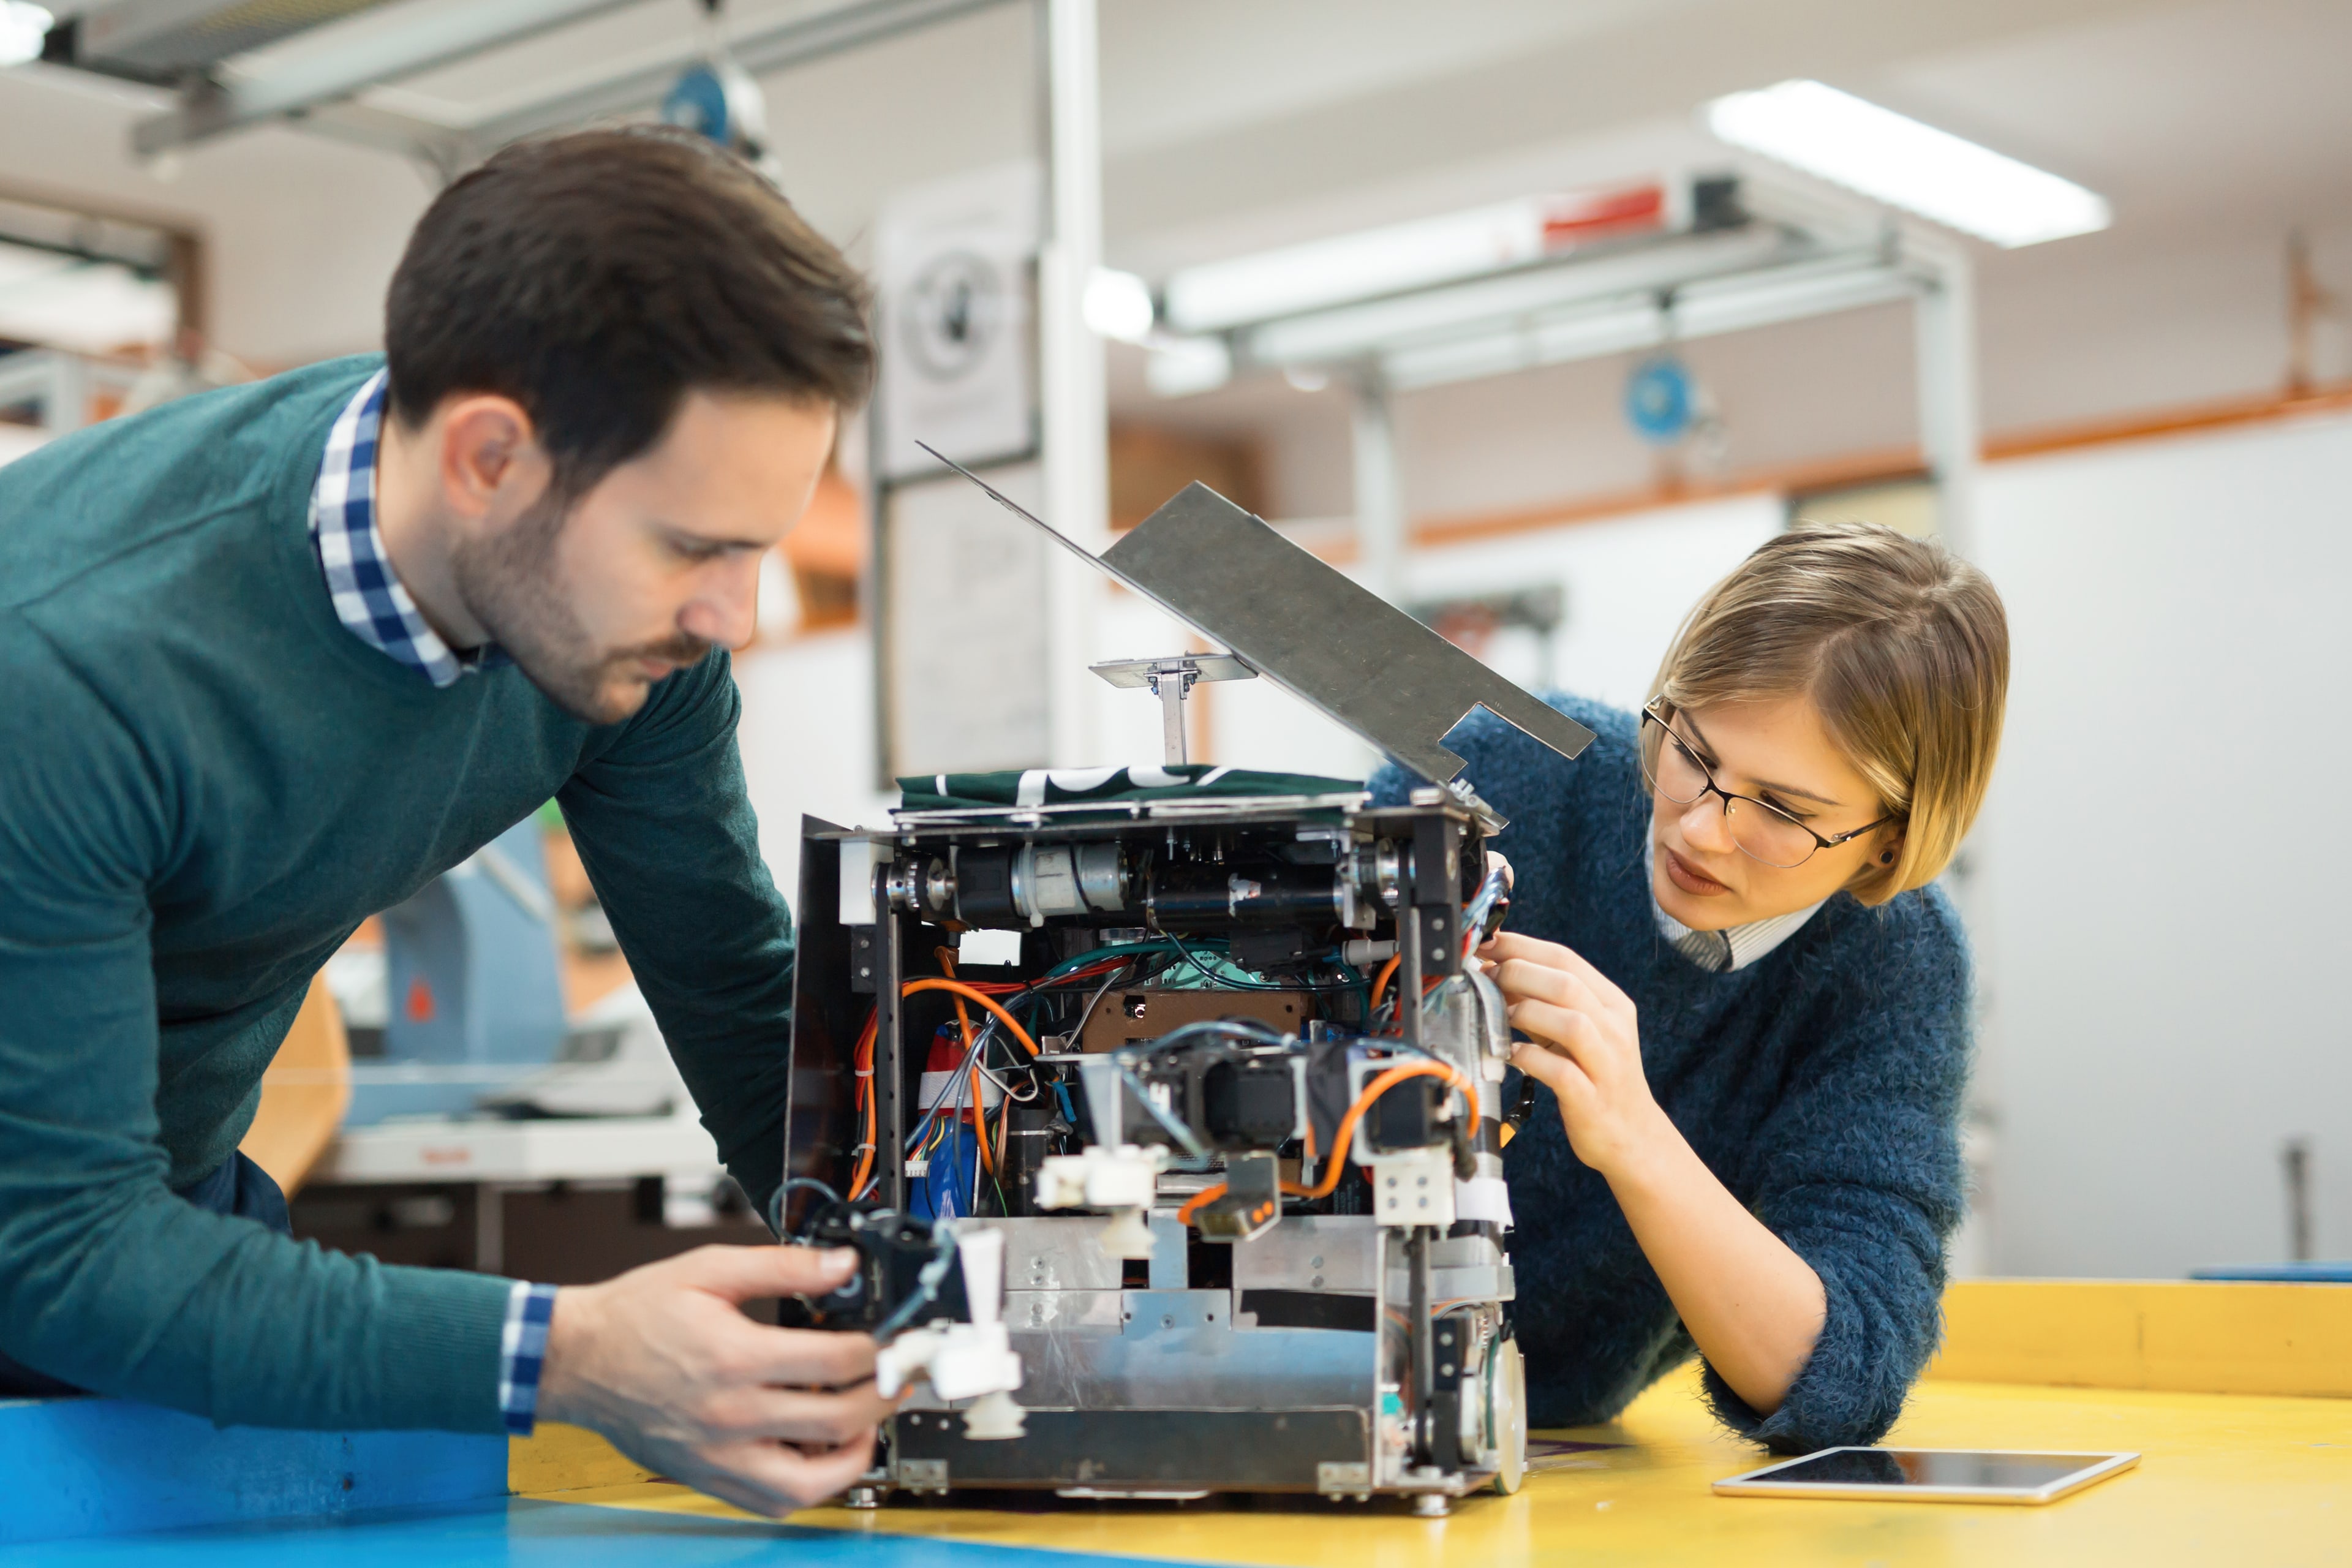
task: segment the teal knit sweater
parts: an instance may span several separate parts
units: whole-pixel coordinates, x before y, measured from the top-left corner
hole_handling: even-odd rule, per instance
[[[1810,1360],[1769,1418],[1754,1412],[1707,1367],[1706,1393],[1727,1426],[1781,1453],[1875,1441],[1890,1426],[1937,1339],[1944,1242],[1964,1210],[1958,1124],[1969,1049],[1970,983],[1965,942],[1950,904],[1933,888],[1905,893],[1874,910],[1840,893],[1778,948],[1735,973],[1705,972],[1660,934],[1643,856],[1650,805],[1641,774],[1634,717],[1594,703],[1561,697],[1553,703],[1597,732],[1580,759],[1568,763],[1519,731],[1482,713],[1448,739],[1477,790],[1511,821],[1494,847],[1511,858],[1517,878],[1507,928],[1572,947],[1623,989],[1638,1007],[1643,1063],[1654,1097],[1719,1181],[1815,1269],[1826,1291],[1827,1320]],[[1505,1155],[1515,1215],[1516,1329],[1527,1360],[1531,1424],[1540,1426],[1603,1422],[1696,1349],[1603,1180],[1574,1156],[1549,1091],[1538,1089],[1536,1110]],[[1400,799],[1411,782],[1393,767],[1373,780],[1376,796]]]
[[[57,1378],[240,1424],[499,1431],[496,1382],[507,1281],[327,1253],[173,1196],[230,1157],[253,1117],[262,1076],[318,968],[364,917],[401,900],[551,797],[559,800],[620,941],[726,1160],[761,1207],[779,1180],[792,951],[789,915],[761,859],[735,744],[738,697],[723,652],[662,682],[633,720],[597,729],[563,714],[511,667],[439,689],[354,637],[336,618],[307,533],[308,504],[331,422],[378,359],[341,361],[80,431],[0,470],[0,1351]]]

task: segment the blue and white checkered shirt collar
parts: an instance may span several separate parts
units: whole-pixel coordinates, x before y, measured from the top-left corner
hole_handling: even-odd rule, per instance
[[[331,429],[310,510],[309,529],[337,616],[362,641],[426,677],[436,689],[448,687],[464,676],[509,663],[494,644],[464,655],[452,650],[426,622],[384,554],[375,513],[375,469],[387,375],[380,370],[357,391]]]

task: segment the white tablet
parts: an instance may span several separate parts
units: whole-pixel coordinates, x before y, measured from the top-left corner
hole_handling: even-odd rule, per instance
[[[1848,1447],[1827,1449],[1713,1483],[1716,1492],[1728,1496],[1829,1498],[2038,1504],[2049,1502],[2137,1464],[2139,1454],[1899,1449]]]

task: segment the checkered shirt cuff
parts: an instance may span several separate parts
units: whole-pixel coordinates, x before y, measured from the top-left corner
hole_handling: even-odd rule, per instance
[[[557,1288],[552,1285],[517,1281],[509,1293],[502,1329],[499,1389],[499,1405],[509,1433],[526,1437],[533,1432],[541,1376]]]

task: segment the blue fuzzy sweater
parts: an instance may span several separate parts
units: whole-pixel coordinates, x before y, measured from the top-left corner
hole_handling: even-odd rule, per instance
[[[1572,764],[1483,711],[1449,738],[1475,789],[1511,822],[1492,846],[1510,858],[1517,877],[1508,928],[1572,947],[1619,984],[1638,1005],[1643,1064],[1654,1096],[1719,1180],[1818,1272],[1827,1295],[1827,1320],[1813,1353],[1778,1410],[1759,1417],[1707,1367],[1706,1390],[1726,1424],[1778,1453],[1874,1441],[1887,1430],[1937,1339],[1945,1239],[1963,1213],[1958,1121],[1969,1048],[1969,975],[1963,934],[1948,900],[1932,889],[1906,893],[1874,910],[1840,893],[1783,944],[1736,973],[1707,973],[1667,943],[1655,924],[1643,849],[1650,814],[1632,715],[1572,698],[1553,702],[1596,731],[1594,743]],[[1516,1215],[1517,1332],[1528,1362],[1531,1425],[1554,1427],[1605,1421],[1696,1349],[1603,1181],[1571,1152],[1550,1093],[1538,1087],[1537,1107],[1505,1157]],[[1376,798],[1401,799],[1410,781],[1393,767],[1373,780]]]

